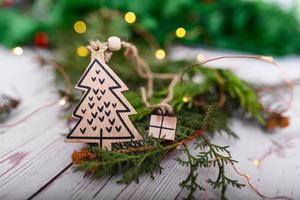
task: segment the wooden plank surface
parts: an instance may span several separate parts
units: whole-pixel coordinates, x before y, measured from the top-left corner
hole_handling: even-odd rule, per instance
[[[138,184],[122,185],[115,183],[120,177],[106,177],[99,179],[87,177],[81,172],[75,172],[70,163],[70,156],[74,149],[80,149],[81,145],[71,144],[64,144],[62,134],[68,131],[64,125],[64,121],[59,120],[61,107],[56,105],[41,111],[24,123],[9,129],[5,129],[0,135],[0,199],[26,199],[32,197],[36,199],[180,199],[187,194],[178,185],[188,173],[188,169],[177,165],[173,159],[177,156],[184,157],[173,151],[163,162],[164,170],[162,174],[156,174],[155,181],[143,176]],[[298,199],[300,198],[300,191],[296,189],[300,182],[299,176],[300,154],[300,123],[299,118],[300,102],[300,87],[296,86],[293,109],[290,113],[292,125],[288,129],[272,134],[266,133],[251,123],[234,120],[232,127],[240,135],[240,140],[235,140],[217,135],[212,141],[221,144],[230,145],[233,157],[239,161],[238,168],[243,172],[249,174],[254,185],[263,193],[269,196],[284,195]],[[0,69],[1,91],[7,91],[15,95],[14,88],[16,88],[22,99],[22,104],[12,115],[8,123],[12,123],[25,116],[34,109],[48,102],[57,101],[56,89],[53,71],[48,67],[41,68],[33,61],[33,54],[26,50],[24,56],[16,57],[4,49],[0,49],[4,59],[0,59],[0,66],[7,66]],[[232,199],[256,199],[259,197],[247,188],[240,190],[233,190],[229,188],[228,196]],[[271,72],[261,71],[253,79],[263,81],[266,73],[270,75],[267,81],[271,82],[277,79],[276,70]],[[300,58],[293,58],[287,70],[295,78],[300,77],[300,69],[295,68],[295,63],[299,62]],[[262,163],[260,168],[255,167],[253,161],[269,151],[273,152]],[[209,188],[208,198],[219,198],[219,192]],[[207,174],[207,170],[199,170],[199,181],[203,182]],[[252,73],[248,70],[246,74],[239,71],[240,75],[251,82],[251,77],[246,76]],[[228,168],[229,175],[242,181],[232,169]],[[215,177],[215,170],[211,169],[210,176]],[[287,149],[279,148],[286,145]],[[203,198],[203,192],[198,195]]]
[[[38,190],[44,184],[51,179],[71,162],[70,155],[76,146],[70,146],[63,143],[63,136],[61,135],[65,129],[64,121],[58,120],[61,109],[57,103],[53,106],[42,110],[25,122],[11,128],[2,129],[0,136],[0,199],[25,199],[29,197]],[[1,49],[2,59],[1,57],[0,79],[2,83],[1,92],[4,91],[20,97],[22,102],[19,108],[13,112],[11,118],[6,122],[7,124],[14,123],[30,113],[36,108],[54,101],[59,97],[55,94],[56,88],[54,78],[54,74],[50,68],[42,68],[35,63],[33,54],[25,50],[25,56],[18,56],[13,55],[8,51]]]

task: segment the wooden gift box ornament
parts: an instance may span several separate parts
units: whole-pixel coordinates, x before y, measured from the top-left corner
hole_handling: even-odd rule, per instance
[[[76,88],[84,91],[83,95],[77,107],[73,113],[74,118],[78,119],[78,122],[68,135],[65,142],[84,143],[98,143],[100,148],[111,150],[112,143],[121,142],[141,140],[144,139],[142,137],[129,119],[129,115],[137,113],[127,100],[122,93],[128,89],[121,79],[115,74],[109,66],[105,63],[107,56],[111,56],[111,51],[115,51],[121,49],[121,42],[119,38],[115,37],[110,37],[107,43],[91,42],[91,46],[88,47],[91,52],[92,57],[91,62],[85,71],[83,75],[77,84]]]
[[[165,113],[161,111],[162,114],[152,114],[150,120],[149,132],[149,136],[156,138],[158,138],[168,140],[175,140],[176,130],[177,118],[174,116],[169,116],[165,115]]]

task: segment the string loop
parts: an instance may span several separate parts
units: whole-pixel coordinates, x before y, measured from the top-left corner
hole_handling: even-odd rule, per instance
[[[138,50],[136,46],[128,42],[122,41],[120,46],[125,49],[124,54],[125,57],[131,60],[134,69],[138,74],[142,78],[147,80],[147,87],[141,87],[140,89],[142,100],[145,106],[150,109],[156,109],[161,108],[164,112],[173,113],[174,111],[172,107],[169,104],[172,100],[174,96],[174,89],[179,80],[180,75],[173,73],[166,74],[160,73],[153,73],[150,67],[139,55]],[[150,104],[147,100],[153,96],[153,91],[154,79],[169,80],[171,81],[168,87],[168,94],[160,103],[156,104]],[[92,55],[92,59],[99,58],[107,62],[110,60],[113,52],[109,50],[108,43],[102,43],[98,41],[91,41],[88,47]]]

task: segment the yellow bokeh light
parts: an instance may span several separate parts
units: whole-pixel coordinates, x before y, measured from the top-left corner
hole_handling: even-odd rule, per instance
[[[136,15],[132,12],[128,12],[124,15],[126,16],[124,17],[126,22],[132,24],[130,23],[134,23],[136,20]]]
[[[186,30],[182,27],[180,27],[176,29],[176,36],[180,38],[183,38],[186,34]]]
[[[259,167],[261,163],[261,161],[259,160],[254,160],[254,165],[257,167]]]
[[[19,47],[16,47],[12,49],[12,53],[16,55],[22,55],[23,53],[23,49],[22,48],[18,46]]]
[[[159,59],[164,59],[166,55],[165,51],[162,49],[158,49],[155,53],[156,58]]]
[[[88,51],[87,47],[83,46],[81,46],[77,48],[77,55],[81,57],[87,57],[89,55],[89,51]]]
[[[184,96],[182,99],[183,102],[185,103],[189,102],[190,98],[188,96]]]
[[[205,60],[205,56],[202,54],[198,54],[197,57],[198,62],[203,62]]]
[[[77,21],[76,23],[75,21],[74,28],[75,32],[80,33],[78,34],[82,34],[86,32],[86,24],[82,21]]]

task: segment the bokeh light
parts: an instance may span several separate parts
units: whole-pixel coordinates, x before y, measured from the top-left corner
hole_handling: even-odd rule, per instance
[[[184,96],[182,99],[183,102],[186,103],[190,101],[190,98],[188,96]]]
[[[22,48],[18,46],[19,47],[16,47],[12,49],[12,53],[16,55],[22,55],[23,53],[23,49]]]
[[[160,59],[164,59],[166,54],[164,50],[162,49],[158,49],[155,53],[156,58],[162,60]]]
[[[203,62],[205,60],[205,56],[202,54],[198,54],[197,57],[197,61],[199,62]]]
[[[81,46],[77,48],[77,55],[81,57],[87,57],[89,54],[89,49],[88,51],[87,47],[83,46]]]
[[[176,36],[180,38],[183,38],[186,34],[186,30],[182,27],[180,27],[176,29]]]
[[[77,21],[76,23],[75,21],[74,28],[75,32],[80,33],[78,34],[82,34],[86,32],[86,24],[82,21]]]
[[[132,12],[128,12],[124,15],[126,16],[124,17],[126,22],[132,24],[130,23],[134,23],[136,20],[136,15]]]
[[[259,167],[261,163],[261,161],[259,160],[254,160],[254,165],[257,167]]]

